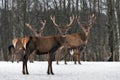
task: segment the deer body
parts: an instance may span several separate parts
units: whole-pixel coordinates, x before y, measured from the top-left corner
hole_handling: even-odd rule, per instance
[[[76,47],[82,45],[86,45],[88,36],[84,34],[84,31],[83,33],[81,32],[79,33],[74,33],[70,35],[66,35],[66,43],[68,44],[65,44],[69,47]]]
[[[57,38],[53,36],[54,37],[49,36],[45,37],[40,37],[42,38],[38,37],[39,38],[36,37],[32,38],[32,43],[35,44],[33,45],[38,47],[36,48],[42,52],[50,52],[48,51],[52,48],[50,47],[57,46],[55,47],[59,46],[60,43],[57,44],[57,43],[59,39],[57,39]],[[47,44],[47,45],[46,46],[46,44]],[[42,46],[41,47],[41,45],[42,45]]]
[[[80,55],[84,49],[84,48],[87,44],[88,39],[88,35],[83,32],[78,32],[80,33],[74,33],[70,35],[66,35],[66,40],[65,47],[70,51],[71,55],[72,56],[74,61],[75,61],[75,65],[77,60],[78,60],[78,63],[81,64],[80,61]]]
[[[23,74],[29,74],[28,71],[27,66],[27,62],[28,58],[31,53],[31,52],[36,51],[37,51],[38,56],[39,55],[46,54],[50,55],[48,57],[48,67],[47,74],[52,74],[53,75],[54,74],[52,70],[52,59],[54,55],[53,53],[60,47],[61,47],[64,42],[65,42],[65,38],[61,36],[49,36],[47,37],[30,37],[30,38],[26,46],[26,51],[25,55],[23,59]]]

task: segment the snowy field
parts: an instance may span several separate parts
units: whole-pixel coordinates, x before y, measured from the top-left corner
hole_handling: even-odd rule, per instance
[[[0,61],[0,80],[120,80],[120,62],[82,62],[82,65],[76,64],[76,65],[72,62],[68,62],[67,66],[66,64],[65,66],[64,62],[60,62],[60,64],[58,65],[56,65],[56,62],[53,62],[53,72],[56,74],[54,75],[47,75],[47,62],[37,62],[37,61],[33,63],[29,63],[28,61],[28,65],[29,75],[23,75],[22,72],[22,62],[18,63],[14,62],[15,63],[7,62]]]

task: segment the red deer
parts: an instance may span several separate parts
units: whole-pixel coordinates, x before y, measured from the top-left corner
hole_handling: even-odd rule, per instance
[[[15,55],[18,63],[19,59],[18,57],[20,56],[18,55],[20,50],[25,50],[26,48],[26,43],[28,42],[29,38],[30,37],[24,37],[22,38],[16,38],[12,40],[12,44],[13,44],[15,50],[14,51],[13,55]],[[28,27],[34,32],[35,36],[41,36],[41,34],[45,26],[46,22],[46,20],[42,21],[41,20],[42,28],[41,26],[40,30],[35,31],[31,26],[32,25],[26,24],[27,28]],[[30,62],[33,62],[33,55],[30,55],[30,60],[29,58]],[[10,57],[12,58],[14,57]],[[12,60],[13,59],[11,59],[11,60]]]
[[[74,16],[71,16],[70,19],[70,23],[63,26],[59,25],[55,22],[55,16],[50,16],[51,19],[54,24],[59,31],[60,34],[63,35],[67,34],[68,30],[71,29],[71,26],[74,20]],[[63,46],[59,49],[58,50],[59,54],[62,48],[63,49],[64,46]],[[57,64],[60,64],[58,62],[58,58],[56,58]],[[68,64],[66,62],[65,60],[65,64]],[[63,57],[63,54],[62,55]]]
[[[30,74],[28,73],[27,62],[30,55],[33,51],[36,51],[36,54],[39,55],[48,54],[48,67],[47,74],[51,74],[54,75],[52,68],[52,61],[55,54],[53,53],[64,44],[65,40],[65,35],[59,35],[57,36],[51,36],[41,37],[37,37],[33,36],[35,37],[30,37],[28,43],[27,43],[25,52],[26,52],[23,58],[23,74]]]
[[[76,60],[78,60],[78,63],[81,64],[80,61],[80,55],[83,51],[85,47],[86,46],[88,41],[88,37],[90,30],[91,29],[94,22],[96,18],[94,14],[91,16],[90,17],[90,21],[89,19],[87,26],[86,24],[84,25],[80,23],[80,18],[81,17],[77,18],[78,25],[82,28],[82,32],[76,33],[70,34],[72,35],[67,35],[66,38],[67,45],[68,49],[69,47],[74,50],[76,50],[76,52],[74,52],[73,57],[75,59],[75,63],[76,65]]]
[[[83,31],[78,33],[68,34],[66,36],[66,44],[64,45],[66,49],[67,48],[69,51],[70,49],[70,53],[73,53],[73,57],[75,60],[75,65],[76,63],[76,59],[75,59],[77,56],[78,63],[81,64],[80,61],[80,55],[84,48],[87,44],[88,40],[88,37],[90,30],[91,29],[94,22],[96,18],[94,14],[91,16],[90,15],[90,19],[88,23],[90,24],[84,25],[80,23],[80,18],[77,18],[77,21],[79,25],[82,29]],[[63,32],[62,31],[62,30],[56,26],[59,31],[60,32],[65,33]]]

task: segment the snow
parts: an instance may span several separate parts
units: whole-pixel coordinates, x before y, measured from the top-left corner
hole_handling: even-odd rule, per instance
[[[23,75],[22,72],[22,62],[18,63],[14,62],[15,63],[0,61],[0,80],[120,80],[120,62],[82,62],[81,61],[82,65],[76,64],[75,66],[74,62],[66,62],[69,64],[65,65],[63,61],[59,62],[59,65],[56,65],[56,62],[53,62],[53,73],[54,71],[55,75],[47,75],[47,61],[36,61],[33,63],[29,63],[28,61],[28,69],[30,74],[28,75]]]

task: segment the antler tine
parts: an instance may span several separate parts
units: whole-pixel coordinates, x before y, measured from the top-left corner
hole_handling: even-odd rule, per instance
[[[80,22],[80,16],[76,17],[76,18],[79,25],[79,26],[83,26],[82,25]]]
[[[26,23],[25,24],[26,26],[30,28],[32,28],[30,24]]]
[[[93,13],[91,17],[90,15],[89,25],[92,25],[94,22],[96,18],[96,17]]]
[[[53,16],[51,14],[50,17],[55,26],[58,27],[59,26],[55,21],[55,16],[51,17]]]
[[[70,16],[70,23],[65,26],[67,27],[71,26],[74,20],[74,16],[73,14],[71,18]]]
[[[46,20],[42,20],[44,21],[41,21],[42,27],[41,26],[40,31],[44,31],[43,30],[46,24]]]
[[[35,33],[36,32],[32,27],[30,24],[26,23],[25,24],[26,26]]]

